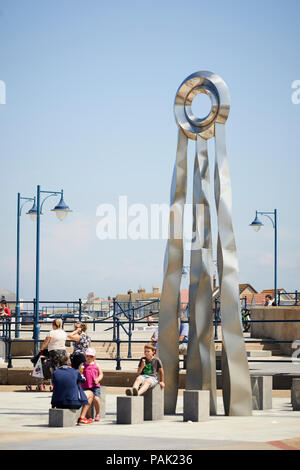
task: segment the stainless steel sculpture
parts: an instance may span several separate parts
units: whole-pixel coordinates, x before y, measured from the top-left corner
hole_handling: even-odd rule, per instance
[[[214,190],[217,213],[218,229],[217,264],[221,298],[223,344],[222,353],[222,383],[225,415],[250,415],[252,411],[252,397],[248,365],[240,320],[239,307],[238,267],[236,248],[231,216],[232,210],[231,184],[226,150],[225,133],[225,124],[230,110],[230,99],[228,89],[224,81],[214,73],[204,71],[195,73],[186,78],[177,91],[174,107],[176,121],[179,128],[177,152],[172,181],[169,226],[169,237],[165,256],[163,285],[160,306],[159,331],[159,355],[164,365],[166,386],[165,393],[165,414],[175,413],[178,389],[178,316],[180,296],[180,287],[183,264],[183,217],[187,188],[187,157],[188,139],[196,140],[196,152],[194,166],[193,193],[193,239],[191,247],[191,261],[189,294],[190,308],[190,328],[187,358],[186,389],[210,390],[210,413],[216,415],[216,366],[212,311],[212,243],[210,205],[210,186],[207,141],[214,136],[216,153],[214,180]],[[212,106],[209,114],[203,119],[194,116],[192,110],[192,101],[198,93],[205,93],[210,97]]]

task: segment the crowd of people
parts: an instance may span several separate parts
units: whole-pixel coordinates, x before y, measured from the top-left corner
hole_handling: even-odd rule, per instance
[[[74,409],[81,409],[78,424],[90,424],[95,421],[100,421],[101,380],[103,379],[103,372],[96,360],[96,350],[90,346],[91,339],[87,334],[87,325],[81,322],[76,323],[74,331],[67,335],[63,328],[63,323],[61,319],[55,319],[52,324],[52,328],[41,345],[39,356],[47,355],[53,371],[52,376],[53,393],[51,400],[51,408]],[[126,395],[143,395],[148,389],[158,385],[162,388],[165,388],[163,364],[156,354],[156,348],[151,342],[144,346],[144,355],[140,360],[138,365],[137,376],[132,388],[126,390]],[[71,355],[67,355],[66,346],[67,339],[73,342],[73,351]],[[92,405],[95,409],[95,418],[91,416]]]
[[[53,319],[51,331],[47,335],[41,346],[39,356],[46,356],[50,364],[53,389],[51,404],[53,408],[81,409],[78,424],[89,424],[95,421],[100,421],[100,413],[101,381],[103,377],[103,372],[96,360],[96,350],[90,346],[91,339],[87,332],[87,325],[82,322],[77,322],[74,327],[74,331],[68,334],[64,331],[62,318]],[[126,395],[131,396],[143,395],[148,389],[156,386],[165,387],[164,378],[164,371],[162,362],[158,356],[158,340],[159,330],[157,326],[151,337],[151,342],[144,346],[144,355],[139,361],[136,378],[132,387],[126,389]],[[184,320],[183,313],[180,318],[178,344],[179,342],[179,354],[186,356],[188,343],[189,329],[189,322]],[[1,300],[0,316],[9,318],[11,314],[5,300]],[[270,295],[265,295],[265,306],[270,306],[276,304]],[[73,350],[71,354],[67,355],[66,344],[67,339],[73,343]],[[153,319],[150,314],[147,318],[148,326],[154,326]],[[95,409],[95,418],[91,417],[92,405]]]

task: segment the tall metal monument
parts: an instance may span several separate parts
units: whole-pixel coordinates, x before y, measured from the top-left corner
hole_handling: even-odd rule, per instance
[[[210,413],[216,415],[216,364],[213,327],[212,288],[213,266],[212,259],[212,237],[210,207],[210,178],[207,141],[214,137],[215,143],[214,193],[217,213],[218,236],[217,253],[217,266],[220,289],[220,299],[222,322],[222,383],[225,414],[235,416],[250,415],[252,411],[252,396],[248,364],[240,319],[240,315],[237,253],[232,223],[232,204],[231,183],[226,148],[225,125],[230,109],[230,98],[227,86],[223,80],[214,73],[203,71],[192,74],[183,81],[177,92],[174,105],[175,119],[179,128],[177,150],[171,187],[169,234],[164,263],[164,276],[160,307],[159,330],[159,355],[164,365],[166,386],[165,391],[165,414],[175,414],[177,398],[179,375],[178,350],[178,314],[180,306],[180,288],[183,264],[183,219],[187,188],[187,151],[189,138],[196,141],[193,182],[193,238],[191,246],[189,299],[190,305],[190,328],[187,357],[186,390],[210,390]],[[197,118],[192,111],[192,101],[200,92],[209,96],[211,101],[211,112],[205,118]]]

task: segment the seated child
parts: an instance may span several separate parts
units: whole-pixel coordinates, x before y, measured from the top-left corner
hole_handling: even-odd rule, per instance
[[[149,388],[153,388],[159,383],[162,389],[165,387],[164,378],[164,372],[161,360],[155,356],[156,348],[150,343],[145,345],[144,349],[145,357],[141,357],[138,367],[138,376],[134,382],[132,390],[130,388],[126,390],[126,395],[130,396],[134,395],[135,396],[144,394]]]
[[[83,375],[86,380],[82,385],[82,387],[87,397],[90,406],[93,404],[95,405],[95,413],[96,411],[95,421],[100,421],[100,393],[101,395],[100,382],[103,377],[103,373],[100,367],[96,362],[96,352],[94,348],[88,348],[86,351],[86,361],[83,365]],[[86,414],[87,410],[85,408],[80,417],[80,424],[86,424]],[[90,412],[90,408],[89,408],[88,412]]]

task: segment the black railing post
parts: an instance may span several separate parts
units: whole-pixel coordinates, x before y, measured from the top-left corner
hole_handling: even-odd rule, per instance
[[[34,297],[33,302],[33,322],[34,320],[34,316],[35,308],[36,300]]]
[[[117,299],[113,298],[113,341],[116,341],[116,300]]]
[[[116,370],[121,370],[121,365],[120,348],[120,321],[121,320],[117,319],[117,336],[116,341],[117,347],[116,366]]]
[[[133,305],[132,307],[132,331],[134,331],[135,325],[135,309]]]
[[[40,326],[39,325],[35,316],[36,308],[36,300],[34,297],[33,302],[33,331],[34,349],[34,355],[37,355],[39,351],[40,345],[40,344],[36,337],[35,336],[36,327]],[[38,312],[37,312],[38,314],[40,313]]]
[[[79,299],[79,320],[81,323],[82,315],[82,301],[80,297]]]
[[[131,348],[132,330],[132,314],[129,310],[129,323],[128,340],[128,353],[127,357],[130,358],[132,358]]]
[[[7,324],[7,341],[8,349],[7,353],[8,363],[8,368],[12,368],[12,354],[11,347],[12,343],[11,334],[11,323],[8,319]]]

